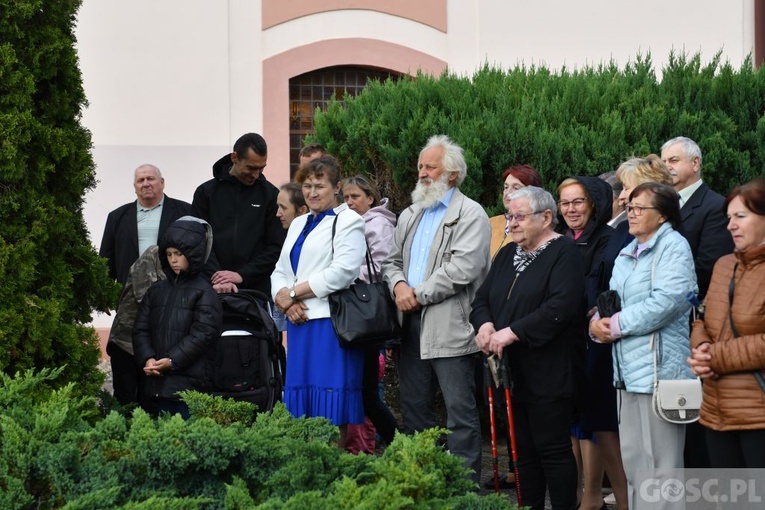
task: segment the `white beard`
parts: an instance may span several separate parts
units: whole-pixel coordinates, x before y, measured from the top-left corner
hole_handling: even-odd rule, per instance
[[[436,182],[428,178],[420,179],[411,194],[411,198],[413,203],[420,205],[425,209],[432,207],[444,197],[448,192],[450,188],[449,183],[449,173],[443,172]]]

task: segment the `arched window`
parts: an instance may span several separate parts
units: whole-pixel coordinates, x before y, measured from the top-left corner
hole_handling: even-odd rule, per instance
[[[330,101],[334,99],[341,101],[346,93],[352,96],[357,95],[371,79],[383,81],[389,78],[397,79],[401,76],[396,72],[358,66],[339,66],[320,69],[290,79],[289,84],[290,108],[290,176],[294,175],[299,162],[299,152],[303,145],[303,141],[306,136],[313,133],[314,125],[314,112],[318,108],[325,112]]]

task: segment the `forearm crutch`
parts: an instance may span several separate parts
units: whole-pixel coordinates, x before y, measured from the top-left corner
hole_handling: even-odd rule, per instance
[[[515,476],[515,486],[518,506],[523,507],[521,492],[521,486],[518,467],[518,458],[516,442],[516,438],[513,415],[511,396],[512,384],[510,375],[506,360],[503,360],[500,364],[500,373],[501,383],[504,388],[507,412],[508,432],[510,436],[511,454]]]
[[[490,372],[488,358],[483,359],[484,371],[484,376],[487,386],[487,394],[489,410],[490,424],[491,447],[494,483],[495,494],[499,492],[499,478],[498,455],[496,436],[496,422],[494,404],[494,386],[493,382],[494,380]]]

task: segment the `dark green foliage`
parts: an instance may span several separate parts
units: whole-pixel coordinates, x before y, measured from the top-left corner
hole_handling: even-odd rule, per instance
[[[570,72],[567,68],[555,73],[543,67],[518,66],[506,71],[486,65],[469,79],[446,73],[437,78],[419,75],[415,79],[372,83],[355,98],[345,98],[345,107],[337,102],[315,118],[315,134],[311,140],[325,145],[331,153],[339,157],[346,174],[367,173],[392,200],[396,212],[407,205],[416,179],[417,155],[429,136],[442,133],[450,136],[464,149],[469,174],[461,189],[496,215],[501,209],[501,175],[509,165],[529,163],[539,169],[546,187],[551,191],[568,175],[594,175],[616,169],[627,157],[658,153],[664,141],[681,135],[693,138],[703,150],[703,179],[720,193],[726,193],[733,185],[762,175],[765,164],[765,68],[754,69],[749,59],[737,70],[717,56],[709,64],[702,64],[699,56],[672,55],[658,80],[649,57],[639,56],[621,69],[613,62]]]
[[[255,419],[255,414],[253,411],[253,406],[245,402],[239,402],[229,399],[225,399],[215,398],[210,395],[189,391],[178,392],[187,404],[192,414],[200,418],[205,417],[210,418],[216,423],[220,425],[228,425],[236,421],[248,427]]]
[[[39,0],[0,0],[0,218],[0,370],[10,375],[20,370],[50,366],[68,366],[59,383],[77,381],[77,391],[94,392],[102,383],[102,375],[96,369],[99,353],[94,329],[83,325],[90,322],[93,308],[105,310],[116,301],[116,286],[108,278],[105,264],[91,246],[82,214],[84,193],[95,185],[94,165],[89,151],[91,146],[90,133],[80,125],[80,114],[85,101],[74,45],[73,25],[80,0],[43,1]]]
[[[48,388],[60,371],[29,372],[14,379],[0,374],[0,509],[50,508],[85,509],[118,508],[132,509],[289,508],[335,509],[380,508],[475,508],[480,509],[511,508],[507,499],[494,495],[479,498],[459,459],[446,453],[436,442],[445,431],[435,429],[410,437],[398,435],[382,456],[351,455],[335,447],[339,431],[325,419],[293,419],[281,403],[272,412],[258,414],[255,421],[238,422],[225,414],[227,409],[239,415],[239,406],[187,392],[193,415],[188,422],[175,415],[153,419],[139,408],[128,418],[114,411],[101,420],[91,423],[97,412],[94,399],[73,395],[71,383],[54,392]],[[208,416],[216,415],[223,426]]]

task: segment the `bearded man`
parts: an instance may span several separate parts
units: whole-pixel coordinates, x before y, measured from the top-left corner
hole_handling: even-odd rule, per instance
[[[447,437],[449,452],[463,458],[465,466],[474,470],[471,478],[478,483],[481,467],[481,431],[475,397],[475,356],[478,351],[474,341],[474,331],[468,320],[472,301],[489,268],[490,227],[487,215],[479,204],[463,195],[458,188],[466,177],[467,169],[461,148],[444,135],[430,137],[418,158],[418,183],[412,194],[413,204],[402,213],[395,231],[392,250],[382,267],[385,280],[392,291],[402,323],[403,333],[399,365],[399,378],[404,431],[409,434],[438,425],[434,402],[437,387],[441,388],[447,413],[447,426],[451,433]]]

